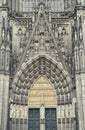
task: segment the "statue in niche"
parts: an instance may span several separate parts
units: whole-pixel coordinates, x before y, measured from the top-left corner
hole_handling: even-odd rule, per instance
[[[45,40],[44,42],[44,37],[41,36],[40,39],[40,49],[41,51],[45,50],[45,42],[44,44]]]
[[[40,118],[43,119],[45,118],[45,112],[44,105],[42,103],[40,110]]]

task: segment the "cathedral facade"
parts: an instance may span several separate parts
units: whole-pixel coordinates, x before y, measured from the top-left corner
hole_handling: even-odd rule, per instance
[[[85,130],[85,0],[0,0],[0,130]]]

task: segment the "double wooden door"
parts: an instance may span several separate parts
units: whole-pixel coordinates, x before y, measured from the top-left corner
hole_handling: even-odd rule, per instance
[[[28,130],[40,130],[40,109],[38,108],[31,108],[33,109],[29,109],[28,122]],[[56,109],[54,108],[46,108],[45,111],[45,130],[57,130],[57,124],[56,113]]]

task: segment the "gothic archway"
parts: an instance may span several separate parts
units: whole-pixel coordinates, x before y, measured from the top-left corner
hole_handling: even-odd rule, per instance
[[[45,75],[50,81],[54,86],[59,99],[59,98],[64,97],[60,100],[64,99],[65,100],[61,102],[61,104],[66,102],[70,103],[71,101],[72,87],[71,79],[70,79],[69,75],[66,70],[65,71],[63,67],[62,67],[60,63],[59,64],[54,61],[51,59],[41,56],[40,56],[36,58],[35,58],[29,62],[24,65],[25,66],[21,68],[17,74],[13,84],[13,87],[14,99],[16,103],[20,103],[18,102],[19,100],[19,95],[26,96],[25,101],[26,99],[25,103],[27,104],[27,101],[28,91],[36,79],[41,75]],[[23,104],[23,102],[21,99],[21,104]],[[58,101],[59,103],[60,105],[60,101]],[[59,97],[61,95],[63,96]],[[66,100],[65,98],[66,96]],[[70,99],[70,102],[69,101]]]
[[[74,114],[72,113],[73,109],[71,103],[72,105],[72,91],[73,91],[72,87],[72,83],[70,77],[68,73],[62,65],[54,60],[46,56],[41,56],[34,57],[29,61],[25,63],[23,63],[21,68],[16,75],[15,79],[14,80],[12,85],[13,89],[13,100],[14,104],[12,106],[11,104],[12,110],[11,112],[10,110],[10,118],[13,120],[15,120],[15,124],[16,124],[16,120],[19,120],[19,123],[25,120],[28,120],[28,109],[31,104],[31,101],[28,107],[28,99],[30,95],[30,90],[32,90],[32,86],[36,84],[36,80],[40,78],[38,77],[46,77],[50,83],[53,84],[53,85],[56,95],[57,96],[55,105],[58,109],[58,118],[64,118],[62,119],[74,117]],[[49,104],[51,108],[53,104]],[[61,112],[62,114],[62,115],[60,114]],[[70,112],[70,116],[69,114]]]

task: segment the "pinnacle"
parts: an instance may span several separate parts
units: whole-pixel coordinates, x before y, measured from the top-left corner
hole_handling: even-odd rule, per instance
[[[41,6],[45,6],[45,4],[44,0],[40,0],[39,5],[39,6],[43,5]]]

